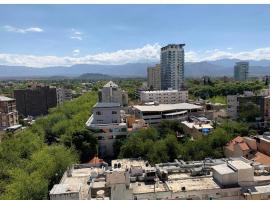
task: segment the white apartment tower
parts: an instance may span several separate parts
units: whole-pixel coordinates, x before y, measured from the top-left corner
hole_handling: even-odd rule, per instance
[[[185,44],[170,44],[166,46],[161,48],[161,89],[164,90],[171,88],[171,89],[180,90],[183,88],[184,84],[184,48]]]
[[[158,63],[156,66],[152,67],[148,67],[147,70],[147,85],[149,89],[154,90],[159,90],[161,89],[161,85],[160,70],[160,66]]]

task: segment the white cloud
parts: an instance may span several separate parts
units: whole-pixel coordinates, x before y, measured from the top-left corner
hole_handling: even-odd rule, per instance
[[[134,49],[120,50],[113,52],[107,52],[96,54],[92,54],[84,56],[80,56],[80,49],[75,49],[72,56],[59,57],[57,56],[39,56],[29,55],[7,54],[0,54],[0,65],[15,65],[37,67],[62,66],[69,66],[75,64],[108,64],[112,65],[121,64],[143,62],[159,62],[160,56],[160,50],[161,46],[158,44],[148,44],[142,47]],[[185,60],[188,62],[209,61],[227,58],[233,59],[250,60],[259,60],[266,59],[270,60],[270,46],[265,48],[260,48],[253,50],[249,51],[235,52],[233,53],[229,51],[225,50],[218,50],[218,49],[202,51],[186,51],[185,56]]]
[[[75,49],[74,51],[73,49],[73,56],[78,56],[80,54],[80,50],[79,49]]]
[[[70,36],[71,39],[82,40],[82,37],[80,36]]]
[[[70,39],[80,40],[80,41],[84,39],[82,37],[83,33],[74,29],[73,30],[72,28],[71,33]]]
[[[33,27],[22,29],[24,28],[19,28],[7,25],[3,27],[4,29],[5,30],[9,32],[23,33],[23,34],[31,32],[43,32],[44,30],[38,27]]]

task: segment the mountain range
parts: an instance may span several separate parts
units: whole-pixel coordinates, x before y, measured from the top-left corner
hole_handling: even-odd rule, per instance
[[[118,65],[107,65],[85,64],[79,64],[68,67],[59,66],[51,67],[38,68],[23,66],[10,66],[0,65],[0,78],[31,77],[43,77],[56,76],[73,77],[77,77],[83,74],[92,74],[107,75],[119,77],[145,77],[147,72],[147,67],[157,63],[128,63],[130,64]],[[236,59],[224,59],[220,60],[213,61],[193,62],[185,62],[185,77],[200,77],[205,75],[212,76],[233,76],[233,69],[235,62],[240,61]],[[270,73],[270,60],[262,60],[258,61],[250,60],[250,76],[262,76]]]

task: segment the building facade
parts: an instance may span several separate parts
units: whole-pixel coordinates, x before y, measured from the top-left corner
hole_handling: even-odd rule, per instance
[[[161,74],[161,88],[162,90],[166,90],[170,88],[178,90],[181,90],[184,86],[184,48],[185,44],[170,44],[166,46],[161,48],[161,70],[160,68]]]
[[[249,62],[236,62],[235,66],[234,67],[234,79],[238,81],[244,81],[248,79],[249,67]]]
[[[268,99],[263,96],[249,95],[245,95],[245,94],[243,95],[228,95],[227,98],[227,108],[228,116],[233,119],[237,119],[238,118],[240,113],[245,109],[246,109],[246,105],[249,103],[256,105],[260,114],[260,117],[265,118],[263,117],[268,117],[265,115],[269,112],[265,110],[265,106],[269,104],[264,103],[268,100]]]
[[[127,106],[128,104],[128,96],[127,92],[123,91],[118,85],[111,81],[108,82],[108,83],[103,86],[103,87],[99,92],[99,102],[108,103],[118,103],[122,106]]]
[[[0,130],[9,127],[13,126],[18,124],[18,112],[16,109],[16,100],[12,98],[9,98],[4,96],[0,96]]]
[[[193,113],[202,110],[202,106],[186,103],[180,103],[176,104],[160,104],[154,105],[156,104],[150,105],[136,105],[132,108],[136,118],[143,119],[147,124],[152,125],[158,124],[163,120],[172,120],[185,121],[190,113]]]
[[[98,149],[100,157],[109,157],[114,155],[114,144],[117,140],[122,138],[126,138],[128,133],[127,128],[127,124],[123,122],[122,117],[121,111],[121,107],[119,103],[101,103],[99,102],[93,107],[92,112],[93,113],[86,123],[86,127],[91,130],[92,130],[95,137],[97,138],[98,142],[99,149]]]
[[[62,102],[63,101],[57,98],[61,98],[60,97],[57,93],[57,88],[51,88],[48,86],[38,86],[34,88],[33,88],[14,90],[14,97],[16,100],[16,104],[19,114],[20,114],[26,117],[29,116],[35,116],[44,115],[48,114],[48,110],[51,108],[56,107],[58,102]]]
[[[147,70],[147,85],[150,90],[160,90],[161,88],[161,82],[160,65],[158,64],[154,67],[148,67]]]
[[[140,99],[142,103],[153,102],[157,102],[163,104],[171,104],[180,103],[184,103],[188,101],[188,91],[186,90],[179,91],[177,90],[160,90],[156,91],[141,91],[140,94]]]

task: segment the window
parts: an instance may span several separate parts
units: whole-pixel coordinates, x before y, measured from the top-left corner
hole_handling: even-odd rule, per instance
[[[102,114],[99,110],[98,112],[97,110],[96,115],[102,115]]]
[[[112,114],[117,114],[117,111],[112,111]]]

